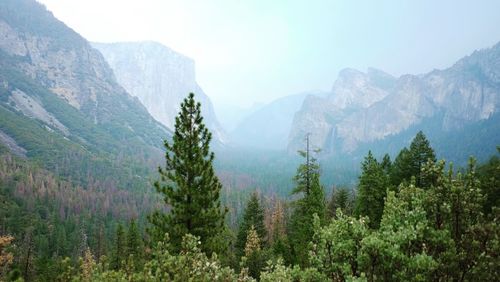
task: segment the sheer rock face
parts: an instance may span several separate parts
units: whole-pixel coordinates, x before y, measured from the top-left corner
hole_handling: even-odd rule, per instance
[[[351,109],[366,108],[386,97],[396,81],[396,79],[390,75],[376,69],[370,68],[367,73],[365,73],[352,69],[345,69],[341,71],[332,89],[329,99],[335,106],[341,109]]]
[[[140,102],[128,93],[117,82],[112,70],[100,52],[92,47],[87,40],[58,20],[42,5],[35,1],[29,0],[5,0],[0,3],[0,52],[2,63],[30,78],[36,84],[58,96],[93,122],[113,134],[124,136],[131,132],[134,137],[156,147],[160,147],[163,139],[171,134],[166,127],[155,121]],[[65,135],[69,134],[65,120],[57,120],[47,109],[46,105],[38,103],[35,108],[36,93],[23,93],[32,99],[32,106],[30,112],[25,109],[23,99],[18,99],[17,90],[10,87],[8,81],[3,81],[3,88],[12,92],[10,101],[19,109],[24,109],[24,113],[45,123],[50,127],[61,130]]]
[[[112,71],[99,52],[90,46],[87,41],[77,34],[69,34],[72,38],[71,45],[66,45],[63,38],[57,38],[57,36],[68,36],[68,34],[58,34],[58,33],[43,35],[17,29],[0,19],[0,48],[8,54],[18,56],[24,59],[16,66],[36,81],[62,98],[75,108],[80,109],[88,104],[95,104],[98,93],[119,92],[120,95],[129,96],[114,80]]]
[[[174,129],[175,117],[179,111],[181,102],[191,92],[195,93],[195,98],[202,103],[202,112],[205,123],[214,135],[214,139],[224,143],[224,133],[216,117],[211,101],[196,82],[195,75],[195,64],[193,60],[170,49],[156,42],[129,42],[127,43],[93,43],[93,46],[101,52],[113,70],[119,83],[132,95],[137,97],[143,104],[154,118],[169,128]]]
[[[413,125],[419,124],[426,118],[442,115],[441,130],[448,131],[458,129],[469,123],[487,119],[498,111],[500,102],[500,42],[492,48],[478,51],[460,60],[450,68],[443,70],[436,70],[424,75],[406,75],[396,78],[377,70],[370,69],[365,73],[351,69],[341,71],[328,98],[310,97],[304,101],[301,110],[296,113],[289,138],[288,148],[291,152],[303,147],[303,140],[306,133],[310,133],[313,146],[321,148],[325,151],[332,153],[335,149],[347,153],[354,151],[362,143],[368,143],[399,133]]]

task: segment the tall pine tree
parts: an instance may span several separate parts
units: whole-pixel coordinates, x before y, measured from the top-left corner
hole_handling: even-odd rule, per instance
[[[113,269],[120,269],[122,266],[122,262],[126,260],[126,243],[125,232],[122,224],[118,224],[116,232],[116,235],[114,245],[114,249],[112,261],[112,265]]]
[[[425,180],[421,171],[423,167],[429,160],[435,163],[436,159],[435,153],[429,142],[423,132],[419,131],[411,143],[409,152],[411,157],[411,168],[412,176],[415,176],[416,182],[417,187],[423,187],[427,186],[426,180]]]
[[[221,185],[212,166],[214,158],[214,153],[210,151],[211,134],[204,124],[201,112],[201,104],[194,99],[194,94],[190,93],[181,105],[181,110],[175,120],[175,131],[172,142],[166,140],[164,144],[166,149],[166,163],[165,168],[159,168],[160,180],[155,183],[156,190],[164,196],[164,202],[171,210],[167,213],[157,211],[148,218],[153,226],[149,231],[153,239],[161,240],[165,233],[169,233],[173,249],[177,252],[181,247],[182,236],[190,234],[200,237],[202,250],[208,253],[224,251],[228,244],[220,236],[225,229],[224,220],[227,210],[221,209],[220,197]]]
[[[374,157],[370,150],[362,163],[362,172],[359,179],[358,192],[356,202],[355,213],[359,216],[368,216],[370,220],[370,227],[374,228],[378,228],[382,215],[384,207],[384,199],[386,195],[386,190],[388,186],[388,179],[382,167]]]
[[[392,166],[390,173],[390,178],[391,184],[395,186],[399,186],[402,182],[410,180],[412,175],[412,160],[410,151],[405,147],[399,152]]]
[[[419,131],[411,142],[409,149],[403,148],[398,155],[395,160],[390,171],[391,185],[397,186],[403,182],[409,182],[413,176],[415,177],[416,185],[423,188],[427,187],[429,184],[422,173],[422,169],[429,160],[435,163],[436,159],[435,153],[426,137],[421,130]]]
[[[131,254],[136,260],[140,259],[141,255],[142,243],[142,239],[137,225],[135,220],[133,219],[132,219],[129,226],[127,234],[127,253],[130,257]]]
[[[337,209],[341,209],[343,214],[350,215],[352,214],[352,208],[353,206],[351,192],[347,187],[341,187],[333,190],[331,198],[327,208],[328,210],[328,216],[331,218],[336,218]]]
[[[247,239],[248,231],[253,225],[261,243],[265,242],[265,239],[267,235],[267,232],[264,225],[264,211],[259,202],[258,193],[254,192],[248,202],[247,206],[244,212],[243,219],[242,223],[240,225],[235,246],[236,250],[236,254],[239,258],[244,255],[245,246]]]
[[[308,265],[308,242],[310,242],[314,233],[313,221],[315,213],[323,223],[326,213],[324,190],[320,183],[320,174],[318,165],[315,158],[311,157],[309,147],[309,134],[306,139],[307,144],[305,152],[299,152],[301,156],[305,158],[306,162],[300,165],[294,179],[297,184],[292,194],[301,194],[303,197],[294,202],[294,208],[290,222],[290,240],[292,251],[297,263],[303,266]]]

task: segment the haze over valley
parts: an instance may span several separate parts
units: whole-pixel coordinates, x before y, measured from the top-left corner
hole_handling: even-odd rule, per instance
[[[282,3],[261,1],[165,1],[1,0],[0,13],[0,281],[208,281],[409,281],[491,281],[498,277],[500,148],[500,31],[499,2],[442,1],[359,3],[332,1]]]

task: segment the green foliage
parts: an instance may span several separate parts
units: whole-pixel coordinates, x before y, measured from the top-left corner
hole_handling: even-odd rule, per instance
[[[248,234],[248,230],[253,226],[258,234],[261,244],[265,245],[265,241],[267,236],[267,231],[264,225],[264,211],[259,202],[258,193],[253,193],[248,201],[247,206],[244,212],[243,219],[239,227],[236,241],[235,246],[236,255],[239,257],[243,256],[245,247],[247,240]]]
[[[309,156],[309,151],[300,153],[306,160],[305,164],[301,164],[297,170],[297,174],[295,178],[297,185],[293,192],[295,194],[301,194],[303,198],[300,198],[294,202],[294,208],[291,216],[289,230],[289,238],[292,252],[292,256],[299,265],[304,266],[308,266],[308,243],[312,238],[314,233],[313,220],[315,214],[324,222],[326,214],[324,190],[320,183],[319,165],[316,163],[316,159]]]
[[[477,173],[481,183],[481,190],[485,196],[484,210],[483,211],[486,215],[490,215],[492,213],[493,207],[500,207],[500,159],[498,155],[495,155],[490,158],[488,162],[478,167]],[[500,146],[496,148],[500,154]]]
[[[290,267],[284,265],[282,258],[279,258],[275,261],[268,261],[268,264],[264,271],[261,273],[261,277],[260,281],[264,282],[285,281],[304,281],[308,282],[323,281],[328,281],[327,277],[316,269],[314,268],[308,268],[302,269],[298,266]]]
[[[241,267],[247,269],[250,276],[258,280],[260,277],[261,270],[263,269],[267,260],[269,256],[269,251],[261,249],[261,241],[257,231],[252,224],[247,232],[247,236],[245,248],[245,253],[241,260]]]
[[[125,232],[122,224],[118,224],[118,226],[116,230],[116,235],[114,245],[114,250],[112,264],[113,269],[118,269],[122,268],[123,262],[125,260],[126,256],[126,245]]]
[[[172,247],[177,251],[181,248],[180,239],[186,234],[192,234],[201,238],[202,251],[222,253],[227,248],[228,242],[225,242],[221,236],[225,228],[224,221],[226,211],[222,210],[220,202],[220,193],[222,186],[214,172],[212,165],[214,154],[210,151],[209,146],[211,139],[211,134],[205,126],[201,114],[201,104],[195,102],[193,92],[181,103],[181,110],[175,121],[175,132],[172,144],[165,140],[166,156],[166,168],[159,168],[161,179],[155,183],[156,190],[163,195],[165,204],[171,209],[167,214],[157,211],[149,217],[153,226],[149,231],[155,241],[159,240],[163,234],[168,233],[172,235]]]
[[[391,176],[391,183],[396,186],[403,182],[410,182],[411,177],[415,177],[417,187],[425,187],[429,185],[421,173],[423,167],[429,160],[436,163],[436,158],[435,153],[426,137],[421,130],[419,131],[410,144],[410,149],[404,148],[400,152],[396,158],[390,174]]]
[[[400,151],[395,160],[392,166],[390,173],[390,180],[392,185],[396,186],[402,183],[410,180],[412,175],[411,164],[412,160],[411,159],[411,154],[409,150],[405,147]]]
[[[229,268],[221,266],[216,257],[208,258],[202,251],[200,238],[188,234],[184,236],[181,248],[179,255],[172,255],[169,250],[168,241],[159,242],[156,249],[153,253],[153,259],[145,265],[142,277],[139,273],[139,282],[143,279],[146,281],[236,281],[236,276],[233,271]]]
[[[389,192],[386,203],[380,229],[363,239],[362,243],[361,253],[359,259],[360,266],[364,271],[369,281],[377,280],[392,281],[428,281],[433,270],[436,266],[436,263],[432,256],[427,253],[425,240],[427,239],[429,227],[427,222],[426,213],[423,206],[425,194],[422,190],[411,186],[401,190],[397,198],[395,192]]]
[[[312,247],[312,251],[310,255],[311,265],[318,269],[322,273],[334,281],[344,281],[350,277],[356,277],[360,275],[361,270],[358,264],[358,257],[361,251],[361,241],[370,234],[366,218],[357,219],[346,215],[339,209],[336,218],[332,220],[329,224],[322,228],[317,217],[314,222],[315,232]]]
[[[468,168],[462,173],[455,174],[451,168],[444,172],[445,162],[441,161],[436,164],[430,157],[420,170],[423,187],[419,188],[412,184],[403,182],[397,191],[390,191],[390,185],[386,186],[389,191],[383,205],[383,215],[378,229],[368,229],[365,218],[356,219],[346,216],[339,210],[337,217],[328,225],[321,227],[317,220],[310,261],[314,267],[334,281],[356,280],[381,281],[492,281],[498,277],[498,259],[500,231],[498,225],[498,208],[492,208],[497,214],[490,214],[493,218],[489,220],[483,214],[485,196],[481,192],[482,185],[476,173],[474,158],[470,160]],[[369,156],[363,164],[376,163],[375,159]]]
[[[4,271],[1,275],[12,280],[22,277],[28,281],[255,281],[253,277],[267,281],[495,281],[500,275],[500,238],[498,198],[499,162],[496,156],[476,170],[475,160],[471,160],[468,167],[457,173],[451,167],[445,171],[445,161],[436,162],[433,151],[423,135],[416,137],[409,150],[404,148],[392,164],[387,154],[380,163],[369,153],[362,164],[356,213],[362,217],[350,217],[351,197],[347,188],[334,191],[328,210],[334,216],[326,226],[324,197],[319,175],[319,166],[313,158],[298,168],[291,221],[285,209],[264,197],[252,196],[247,204],[238,236],[244,238],[244,251],[239,274],[226,266],[231,258],[236,265],[236,255],[230,253],[220,259],[211,253],[222,245],[221,240],[229,244],[229,236],[223,228],[224,214],[220,208],[219,192],[221,188],[211,166],[214,156],[208,149],[209,135],[200,122],[199,106],[186,99],[183,119],[179,118],[179,129],[172,145],[167,142],[167,164],[156,187],[165,192],[167,215],[161,214],[155,231],[170,230],[179,234],[171,241],[161,238],[152,244],[152,250],[143,248],[143,237],[139,229],[142,209],[136,209],[137,202],[131,201],[126,191],[108,183],[121,175],[100,179],[104,174],[123,170],[124,177],[117,182],[127,182],[134,165],[123,164],[110,157],[114,151],[104,150],[106,137],[94,146],[91,141],[84,147],[44,128],[43,124],[20,115],[2,100],[0,107],[1,129],[29,150],[28,157],[48,161],[44,166],[71,170],[60,165],[81,166],[86,171],[72,174],[80,177],[64,180],[30,161],[15,159],[1,145],[0,172],[0,234],[13,234],[15,239],[9,251],[15,256],[8,274]],[[188,221],[199,223],[191,232],[200,232],[197,237],[183,233],[188,229],[178,227]],[[139,188],[136,192],[144,206],[154,206]],[[124,218],[138,218],[139,224],[132,220],[126,230],[118,223]],[[193,200],[190,205],[175,204],[171,199],[186,199],[190,194]],[[145,184],[145,179],[127,184],[128,189],[138,187]],[[180,215],[181,223],[166,220],[168,215]],[[106,246],[108,241],[113,243],[108,261]],[[208,218],[218,223],[206,225],[216,228],[204,229]],[[233,206],[242,206],[235,196]],[[205,187],[214,188],[205,195]],[[99,139],[100,134],[86,136]],[[204,191],[196,196],[192,190]],[[209,207],[199,213],[196,208]],[[62,107],[58,115],[65,115]],[[82,187],[73,183],[86,183]],[[274,205],[274,213],[269,212]]]
[[[232,269],[222,266],[215,255],[209,259],[201,249],[201,243],[200,238],[188,234],[183,237],[179,255],[171,253],[171,248],[168,236],[163,240],[157,243],[152,254],[152,259],[145,264],[143,270],[137,271],[111,271],[107,270],[102,266],[94,268],[90,281],[208,281],[254,281],[246,275],[238,276]]]
[[[140,233],[135,220],[134,219],[130,222],[127,234],[127,244],[126,248],[127,260],[131,260],[131,264],[135,265],[135,268],[139,268],[142,264],[143,250],[142,237]]]
[[[370,220],[368,225],[372,228],[378,228],[382,216],[384,205],[384,199],[386,195],[386,190],[389,184],[388,177],[385,173],[382,167],[372,155],[371,151],[369,151],[362,164],[362,172],[359,178],[358,192],[356,200],[355,214],[359,216],[367,216]]]
[[[423,132],[419,131],[411,143],[409,152],[411,157],[411,176],[415,176],[417,187],[424,187],[427,185],[426,180],[421,173],[423,166],[429,161],[436,162],[436,157],[434,151],[431,147],[429,142]]]
[[[330,201],[328,204],[328,214],[330,218],[336,216],[337,209],[341,209],[344,214],[351,215],[353,211],[354,207],[353,195],[349,189],[345,187],[341,187],[334,190],[331,197]]]

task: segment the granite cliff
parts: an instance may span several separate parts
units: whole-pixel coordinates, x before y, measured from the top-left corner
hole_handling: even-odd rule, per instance
[[[164,45],[154,42],[130,42],[126,43],[93,43],[93,46],[101,52],[113,70],[119,83],[132,95],[138,98],[154,118],[169,128],[174,129],[175,117],[179,110],[180,104],[189,92],[193,92],[202,105],[202,111],[206,125],[211,131],[215,139],[221,142],[225,140],[224,131],[217,120],[212,103],[209,98],[197,83],[195,76],[195,64],[193,60],[172,50]]]
[[[303,147],[303,140],[306,133],[311,133],[312,144],[328,153],[350,153],[356,150],[360,145],[378,141],[394,136],[412,127],[417,126],[432,119],[437,123],[440,131],[451,132],[470,124],[488,119],[500,110],[500,42],[491,48],[478,51],[460,60],[452,66],[443,70],[437,70],[421,75],[404,75],[397,78],[378,70],[370,69],[365,73],[351,69],[341,71],[330,93],[325,97],[310,96],[306,98],[300,110],[295,114],[288,141],[288,150],[292,152]]]

